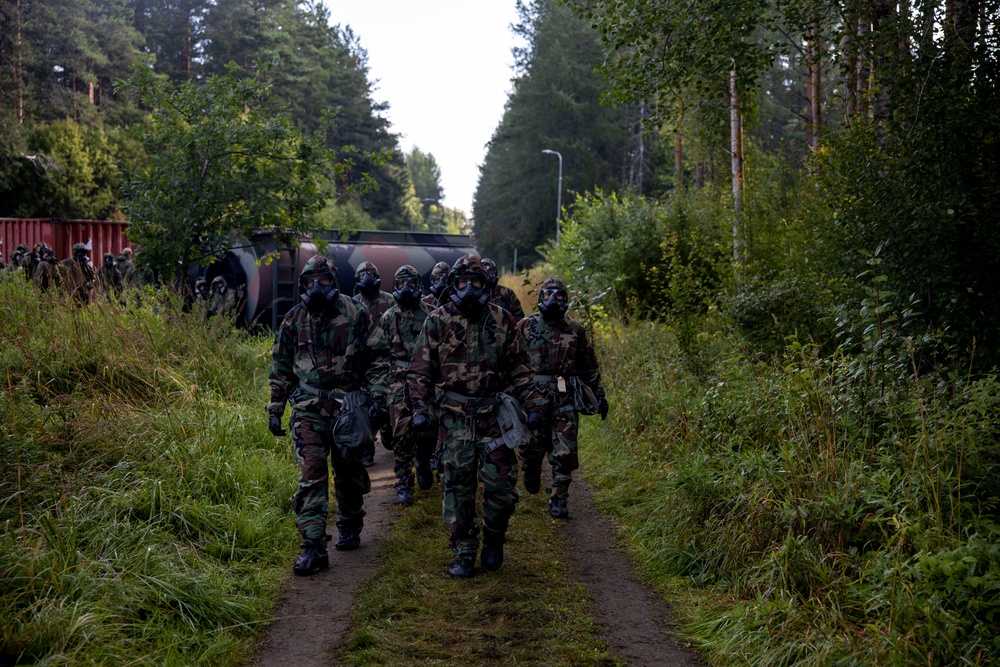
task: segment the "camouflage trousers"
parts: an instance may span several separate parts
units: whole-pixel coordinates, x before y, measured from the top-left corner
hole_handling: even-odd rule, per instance
[[[522,471],[541,466],[543,458],[547,455],[552,471],[551,497],[567,497],[573,471],[579,468],[578,445],[578,414],[574,409],[553,414],[548,414],[542,427],[532,431],[530,443],[519,450],[522,461]]]
[[[435,434],[421,436],[413,432],[411,427],[412,411],[407,388],[404,382],[398,381],[390,385],[389,402],[390,425],[382,433],[384,443],[388,432],[388,441],[394,453],[394,471],[396,478],[395,489],[412,489],[414,485],[414,464],[429,462],[437,445]]]
[[[296,458],[300,471],[298,489],[290,500],[297,515],[296,525],[303,538],[318,538],[325,534],[329,509],[329,479],[328,456],[332,465],[337,506],[337,526],[352,528],[364,521],[363,496],[372,489],[367,470],[359,460],[345,458],[333,442],[331,430],[336,419],[295,412],[290,422]]]
[[[482,528],[495,539],[502,540],[519,498],[517,488],[517,461],[514,451],[502,446],[483,459],[478,450],[500,435],[495,416],[490,412],[468,416],[442,410],[439,425],[439,459],[443,467],[443,520],[450,533],[449,545],[453,555],[474,559],[478,551],[480,522],[477,516],[476,498],[478,481],[483,484],[482,516]]]

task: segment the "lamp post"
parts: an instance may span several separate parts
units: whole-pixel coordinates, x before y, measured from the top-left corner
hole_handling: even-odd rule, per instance
[[[562,155],[557,151],[547,149],[543,149],[540,153],[547,154],[555,154],[558,158],[558,178],[557,201],[556,235],[556,243],[559,244],[560,232],[561,210],[561,192],[562,170]]]

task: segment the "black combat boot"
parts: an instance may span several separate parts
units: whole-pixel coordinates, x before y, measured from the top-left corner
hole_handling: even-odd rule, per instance
[[[325,535],[321,537],[313,539],[305,538],[301,545],[303,551],[299,556],[293,568],[294,574],[303,576],[313,574],[329,566],[329,559],[326,544],[332,537]]]
[[[541,479],[541,461],[536,462],[526,462],[524,472],[524,487],[527,492],[532,495],[536,494],[540,491]]]
[[[413,499],[413,489],[414,479],[412,474],[402,478],[398,478],[394,487],[397,492],[396,504],[406,506],[412,505]]]
[[[550,508],[549,513],[553,518],[564,519],[568,519],[569,517],[567,503],[567,499],[564,497],[558,497],[554,498],[550,498],[549,503]]]
[[[448,574],[453,577],[460,578],[470,578],[474,576],[474,563],[473,558],[454,556],[448,569]]]
[[[362,458],[362,464],[366,467],[372,467],[375,463],[375,449],[374,440],[364,446]]]
[[[335,549],[342,551],[347,551],[355,549],[360,546],[360,536],[363,526],[363,520],[360,519],[355,522],[342,524],[338,522],[339,537],[335,544]]]
[[[434,480],[434,475],[429,461],[417,461],[416,472],[416,483],[421,490],[428,490],[432,487]]]
[[[484,529],[484,533],[483,546],[480,558],[482,569],[495,572],[499,570],[503,563],[503,545],[505,540],[503,534],[488,529]]]

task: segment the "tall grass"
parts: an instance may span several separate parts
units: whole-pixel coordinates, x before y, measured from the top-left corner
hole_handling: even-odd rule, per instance
[[[994,375],[974,378],[944,371],[922,371],[911,357],[907,341],[871,324],[877,308],[861,305],[858,343],[825,357],[817,348],[792,341],[780,361],[768,364],[742,354],[742,342],[708,325],[696,338],[697,349],[680,344],[673,329],[646,322],[605,324],[598,337],[603,371],[611,398],[613,417],[606,423],[584,420],[583,471],[600,488],[599,503],[618,517],[647,575],[666,589],[675,577],[685,576],[703,595],[700,606],[688,607],[685,629],[715,664],[890,665],[994,664],[1000,653],[1000,534],[996,522],[1000,485],[1000,383]]]
[[[266,617],[294,544],[286,502],[295,480],[286,446],[269,435],[261,415],[266,396],[267,340],[247,336],[220,319],[204,322],[202,313],[187,313],[173,295],[148,291],[125,305],[104,302],[81,308],[55,294],[42,294],[9,274],[0,281],[0,455],[3,461],[0,483],[0,664],[238,664],[248,656],[259,620]]]

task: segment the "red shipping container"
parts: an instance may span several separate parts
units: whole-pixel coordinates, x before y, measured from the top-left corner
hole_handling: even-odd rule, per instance
[[[128,244],[126,233],[129,226],[129,222],[119,221],[71,220],[55,218],[25,219],[17,218],[0,218],[0,248],[5,262],[9,262],[9,257],[19,244],[24,243],[30,251],[37,242],[44,242],[53,248],[59,260],[72,256],[72,246],[77,243],[84,243],[88,248],[91,261],[95,267],[101,267],[105,253],[111,253],[117,256]]]

